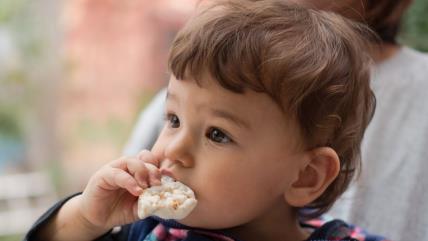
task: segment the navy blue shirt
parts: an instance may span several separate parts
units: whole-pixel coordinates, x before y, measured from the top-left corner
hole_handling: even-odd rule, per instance
[[[194,229],[183,225],[172,220],[165,220],[155,217],[149,217],[149,218],[115,228],[95,240],[100,241],[134,241],[157,240],[146,238],[150,235],[153,235],[153,230],[160,227],[165,230],[172,229],[180,230],[181,229],[186,230],[186,236],[178,240],[185,241],[203,241],[226,240],[215,236],[216,235],[224,237],[230,240],[241,241],[228,235],[226,232],[219,230],[214,231],[212,230]],[[386,241],[383,237],[360,232],[359,229],[340,220],[333,220],[324,223],[318,222],[310,222],[301,224],[303,228],[312,229],[312,233],[306,241],[332,240],[355,241]],[[38,232],[57,212],[67,200],[79,194],[75,194],[57,203],[44,214],[40,217],[28,232],[25,237],[24,241],[36,241]]]

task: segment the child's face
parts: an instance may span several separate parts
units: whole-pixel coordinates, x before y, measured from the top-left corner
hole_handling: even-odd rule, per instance
[[[201,88],[192,80],[179,81],[172,77],[169,84],[166,105],[167,121],[152,151],[161,158],[161,170],[172,173],[173,177],[187,185],[195,191],[198,205],[188,217],[179,222],[195,227],[219,229],[232,227],[265,219],[268,213],[285,212],[291,210],[284,198],[285,191],[297,179],[299,172],[299,161],[305,153],[298,148],[299,140],[298,127],[286,118],[281,110],[268,95],[247,90],[244,94],[237,94],[222,88],[211,79],[204,80]]]

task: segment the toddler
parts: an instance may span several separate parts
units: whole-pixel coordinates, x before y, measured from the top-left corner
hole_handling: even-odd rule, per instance
[[[83,193],[72,196],[60,202],[43,215],[26,236],[28,240],[170,240],[227,240],[258,241],[337,240],[382,240],[376,236],[356,234],[354,227],[339,220],[317,223],[309,220],[320,216],[328,210],[347,187],[360,163],[360,143],[374,110],[374,96],[369,87],[370,61],[365,52],[365,34],[369,32],[363,27],[332,13],[307,9],[289,4],[282,0],[263,0],[259,1],[229,0],[205,5],[178,34],[172,46],[169,59],[171,76],[167,90],[164,128],[151,151],[142,151],[137,157],[124,157],[108,163],[92,176]],[[158,217],[149,217],[139,221],[137,213],[137,199],[147,187],[159,185],[161,176],[168,176],[190,187],[195,193],[197,205],[189,215],[180,220],[164,220]]]

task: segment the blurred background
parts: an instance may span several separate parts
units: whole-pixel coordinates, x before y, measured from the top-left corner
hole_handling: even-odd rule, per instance
[[[195,7],[196,0],[127,0],[123,1],[107,0],[0,0],[0,241],[21,240],[23,234],[41,213],[61,197],[82,190],[90,175],[103,164],[120,156],[139,113],[158,90],[167,84],[166,59],[169,45],[177,31]],[[416,0],[404,19],[400,42],[422,51],[428,51],[428,0]]]

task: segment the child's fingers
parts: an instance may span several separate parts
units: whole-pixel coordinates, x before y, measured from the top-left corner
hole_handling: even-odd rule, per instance
[[[154,165],[150,163],[145,163],[141,160],[136,158],[129,158],[127,162],[130,174],[134,176],[141,187],[146,188],[149,186],[156,185],[160,185],[160,177],[161,177],[159,168]]]
[[[127,168],[130,174],[135,177],[139,186],[143,188],[147,188],[149,185],[149,171],[146,167],[144,162],[137,158],[127,158]]]
[[[158,157],[157,157],[151,152],[147,150],[142,150],[137,156],[140,160],[146,163],[150,163],[157,167],[159,167],[160,162]]]
[[[159,158],[157,157],[151,152],[147,150],[143,150],[138,154],[138,158],[143,162],[146,163],[146,167],[149,169],[149,179],[150,185],[159,185],[161,184],[160,180],[161,176],[159,168],[160,161],[159,163]]]
[[[149,176],[149,180],[150,186],[162,185],[161,184],[161,180],[160,182],[161,176],[161,174],[159,168],[150,163],[146,163],[145,165],[148,170],[149,170],[148,174]]]
[[[130,173],[133,177],[134,176],[139,186],[143,188],[147,188],[149,185],[149,176],[147,168],[145,166],[144,162],[139,159],[136,157],[122,157],[110,163],[110,167],[121,169],[125,171]]]
[[[124,156],[120,158],[115,160],[108,164],[107,165],[114,168],[118,168],[126,171],[127,169],[127,160],[129,157]]]
[[[129,192],[135,196],[139,196],[142,193],[143,189],[139,186],[134,178],[128,173],[121,169],[116,168],[112,168],[106,172],[103,176],[104,176],[104,181],[109,185],[111,189],[120,188],[126,189]]]
[[[160,179],[161,175],[158,168],[159,164],[159,160],[154,154],[147,150],[143,150],[135,157],[123,157],[116,160],[109,165],[114,168],[118,168],[130,173],[136,180],[139,186],[143,188],[146,188],[151,185],[160,185]],[[151,168],[147,165],[152,165],[153,168]]]

